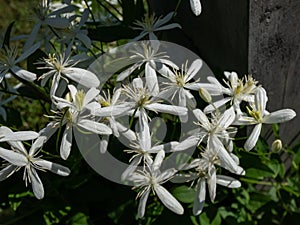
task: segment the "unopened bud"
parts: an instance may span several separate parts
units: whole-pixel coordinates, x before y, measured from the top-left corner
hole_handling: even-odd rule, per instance
[[[272,151],[275,152],[279,152],[282,148],[282,143],[280,139],[275,140],[272,144]]]
[[[203,88],[200,88],[199,90],[199,94],[200,96],[205,102],[210,103],[211,103],[212,99],[211,96],[207,90]]]

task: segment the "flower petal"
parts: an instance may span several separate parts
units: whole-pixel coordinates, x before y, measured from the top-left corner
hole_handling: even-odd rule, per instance
[[[149,194],[150,193],[150,189],[149,189],[145,191],[142,195],[139,202],[138,209],[138,218],[142,218],[144,216],[145,212],[146,205]]]
[[[154,189],[157,195],[162,202],[167,208],[176,213],[181,215],[182,214],[184,213],[184,210],[180,203],[163,187],[160,185],[156,185],[155,184]]]
[[[156,71],[151,67],[149,63],[146,63],[145,68],[145,72],[146,82],[149,92],[154,96],[158,95],[159,91],[158,81],[157,78]]]
[[[100,81],[99,80],[95,74],[87,70],[79,68],[69,67],[71,68],[64,68],[62,72],[65,76],[74,81],[84,86],[89,88],[93,87],[97,87],[100,85]]]
[[[157,112],[167,113],[175,115],[183,115],[187,114],[187,108],[173,105],[169,105],[157,103],[152,103],[145,106],[148,110],[151,110]]]
[[[30,167],[29,175],[31,183],[32,189],[36,198],[38,199],[42,199],[44,196],[44,188],[42,183],[36,171],[33,167]]]
[[[12,164],[16,166],[24,166],[26,165],[28,161],[26,157],[23,154],[15,152],[14,151],[5,149],[0,147],[0,157]]]
[[[72,144],[72,136],[73,138],[72,129],[72,125],[67,124],[64,132],[63,135],[61,142],[60,149],[60,156],[65,160],[67,159],[70,153]]]
[[[203,111],[199,109],[195,109],[194,111],[193,109],[193,113],[198,121],[199,121],[201,125],[204,129],[209,130],[210,128],[210,122],[207,117],[203,112]]]
[[[0,171],[0,181],[2,181],[6,179],[14,173],[18,167],[14,165],[9,165],[7,166]]]
[[[261,132],[262,124],[260,123],[256,125],[255,126],[247,140],[244,145],[245,150],[248,151],[252,150],[255,146],[257,142]]]
[[[202,211],[205,203],[206,191],[206,185],[205,178],[202,178],[198,183],[194,201],[193,210],[193,214],[195,215],[199,215]]]
[[[49,170],[50,171],[61,176],[67,176],[69,175],[71,171],[66,167],[63,166],[46,160],[40,159],[34,161],[34,164],[37,165],[43,169]]]
[[[269,124],[278,123],[282,123],[288,121],[292,119],[296,116],[296,112],[294,110],[290,109],[283,109],[276,111],[269,114],[263,117],[263,123]]]
[[[196,59],[191,65],[186,73],[185,80],[185,82],[187,82],[191,80],[198,72],[201,68],[203,64],[202,60],[200,59]]]
[[[36,79],[36,74],[33,73],[25,70],[17,66],[13,66],[11,69],[13,73],[17,75],[19,77],[27,81],[32,82]]]
[[[112,130],[106,125],[105,124],[90,120],[86,119],[82,119],[76,124],[80,127],[97,134],[108,135],[112,134]]]
[[[241,186],[241,182],[236,179],[233,178],[228,176],[222,175],[217,175],[217,179],[216,180],[217,184],[228,187],[229,188],[239,188]]]
[[[153,171],[155,171],[159,170],[160,167],[164,159],[165,155],[165,154],[164,150],[160,150],[156,155],[156,156],[151,166]]]
[[[230,107],[229,109],[225,111],[221,117],[218,122],[218,126],[221,128],[227,128],[232,124],[235,119],[235,112],[233,107]]]
[[[193,12],[196,16],[199,16],[201,14],[202,10],[202,8],[200,0],[190,0],[190,5]]]

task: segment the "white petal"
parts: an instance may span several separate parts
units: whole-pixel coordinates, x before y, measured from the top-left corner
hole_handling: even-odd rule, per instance
[[[282,123],[288,121],[292,119],[296,116],[296,112],[294,110],[288,109],[283,109],[271,113],[263,117],[263,123],[269,124],[278,123]]]
[[[131,66],[127,69],[123,71],[117,76],[117,80],[118,82],[123,80],[129,76],[134,70],[140,66],[141,66],[142,63],[137,63]]]
[[[14,165],[9,165],[7,166],[0,171],[0,181],[2,181],[6,179],[14,173],[18,167]]]
[[[167,113],[175,115],[183,115],[187,114],[187,108],[178,106],[162,104],[158,103],[153,103],[145,106],[145,108],[149,109],[150,110],[157,112]]]
[[[75,81],[84,86],[89,88],[93,87],[97,87],[100,85],[100,81],[99,80],[95,74],[87,70],[79,68],[75,68],[71,67],[72,68],[67,68],[63,69],[62,73],[67,77],[70,79]]]
[[[16,166],[24,166],[26,165],[28,161],[26,157],[23,154],[15,152],[14,151],[5,149],[0,147],[0,157],[12,164]]]
[[[163,187],[160,185],[156,185],[155,184],[154,189],[157,195],[162,202],[167,208],[176,213],[181,215],[182,214],[184,213],[184,210],[180,203]]]
[[[35,169],[31,167],[30,168],[29,174],[32,187],[34,194],[37,199],[42,199],[44,196],[44,190],[43,185]]]
[[[204,129],[209,130],[210,128],[210,122],[205,114],[199,109],[195,109],[194,111],[193,109],[193,113],[198,121],[200,122]]]
[[[197,59],[194,61],[193,62],[186,73],[185,82],[187,82],[191,80],[197,73],[201,68],[203,64],[202,60],[201,59]]]
[[[133,79],[132,84],[135,92],[138,93],[140,89],[143,89],[143,83],[142,79],[138,78],[134,78],[136,79]]]
[[[255,126],[247,140],[244,145],[245,150],[248,151],[252,150],[255,146],[257,142],[261,132],[262,124],[260,123],[256,125]]]
[[[198,136],[194,135],[192,136],[190,136],[181,142],[173,148],[173,151],[182,151],[188,149],[192,147],[196,147],[200,139]]]
[[[105,124],[90,120],[86,119],[82,119],[76,124],[80,127],[97,134],[108,135],[112,134],[112,130],[106,125]]]
[[[27,81],[32,82],[36,79],[36,74],[33,73],[20,68],[21,67],[15,66],[10,69],[14,72],[12,73],[14,73],[19,77]]]
[[[146,63],[145,67],[145,71],[146,83],[149,90],[152,95],[154,96],[158,95],[159,91],[159,88],[157,78],[156,71],[151,67],[149,63]]]
[[[138,209],[138,218],[142,218],[144,216],[145,212],[146,205],[147,201],[150,191],[150,189],[148,190],[146,190],[142,195],[139,202]]]
[[[237,180],[231,177],[223,175],[217,175],[217,179],[216,180],[217,184],[228,187],[229,188],[239,188],[241,185],[240,181]]]
[[[221,128],[227,128],[232,124],[235,119],[235,112],[233,107],[230,107],[229,109],[225,111],[219,120],[218,125]]]
[[[100,92],[99,90],[93,87],[89,89],[86,94],[84,98],[84,100],[83,105],[85,106],[96,98],[96,96],[98,96]]]
[[[22,131],[14,132],[10,129],[7,127],[4,126],[0,127],[0,140],[1,142],[8,141],[24,141],[36,139],[39,135],[39,134],[33,131]]]
[[[108,144],[109,140],[109,136],[107,135],[103,135],[101,138],[99,145],[100,145],[100,153],[103,154],[107,151]]]
[[[144,150],[146,151],[150,149],[151,147],[151,139],[150,130],[148,122],[147,114],[145,110],[143,109],[140,110],[139,119],[139,139],[140,147]]]
[[[215,102],[213,102],[213,105],[211,104],[204,108],[204,113],[209,113],[215,111],[216,108],[221,108],[219,107],[223,106],[233,98],[229,97],[225,97],[227,98],[222,98],[222,99]]]
[[[211,201],[213,202],[215,198],[216,194],[216,170],[214,166],[209,166],[208,171],[208,178],[207,180],[209,193]]]
[[[67,159],[70,153],[72,144],[72,135],[73,137],[72,130],[72,125],[70,125],[68,124],[65,129],[61,142],[60,149],[60,156],[65,160]]]
[[[259,112],[264,113],[264,112],[266,108],[266,104],[268,100],[268,99],[265,89],[261,87],[258,87],[255,96],[255,104],[256,108]]]
[[[164,150],[160,150],[157,154],[154,160],[154,161],[151,166],[153,171],[155,171],[159,170],[160,167],[164,159],[165,155],[165,154]]]
[[[199,16],[201,14],[202,8],[200,0],[190,0],[190,5],[193,12],[196,16]]]
[[[39,160],[34,161],[34,164],[40,166],[42,168],[50,171],[61,176],[67,176],[69,175],[71,171],[66,167],[63,166],[46,160],[41,159],[37,159]]]
[[[199,215],[202,211],[205,203],[206,191],[206,187],[205,178],[201,178],[197,185],[197,190],[195,196],[193,208],[193,214],[195,215]]]

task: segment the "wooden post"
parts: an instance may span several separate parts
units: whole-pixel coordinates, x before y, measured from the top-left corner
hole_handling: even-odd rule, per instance
[[[282,108],[292,108],[297,111],[297,116],[293,121],[280,125],[281,134],[284,144],[293,143],[299,139],[299,136],[295,139],[299,131],[300,117],[300,36],[300,0],[250,0],[249,39],[249,70],[253,75],[266,89],[269,97],[268,110],[273,111]]]

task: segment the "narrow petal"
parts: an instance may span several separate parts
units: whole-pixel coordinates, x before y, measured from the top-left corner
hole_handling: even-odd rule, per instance
[[[167,113],[175,115],[183,115],[187,114],[187,108],[173,105],[169,105],[157,103],[153,103],[145,106],[145,108],[146,108],[153,111],[158,112]]]
[[[127,69],[123,71],[117,76],[117,80],[118,82],[124,80],[126,78],[135,70],[140,66],[141,66],[141,63],[135,63],[135,64],[131,66]]]
[[[164,159],[165,155],[165,154],[164,150],[160,150],[157,154],[154,160],[154,161],[151,166],[153,171],[155,171],[159,170],[160,167]]]
[[[202,111],[203,110],[198,109],[194,109],[196,110],[193,110],[193,113],[198,121],[199,121],[201,125],[204,129],[209,130],[210,128],[210,122],[207,117]]]
[[[99,80],[95,74],[89,71],[84,69],[71,67],[72,68],[67,68],[63,69],[62,73],[66,75],[65,76],[72,80],[77,82],[82,85],[89,88],[93,87],[97,87],[100,85],[100,81]]]
[[[241,182],[236,179],[233,178],[228,176],[222,175],[217,175],[217,179],[216,180],[217,184],[228,187],[229,188],[237,188],[241,187]]]
[[[16,74],[19,77],[27,81],[32,82],[36,79],[36,74],[33,73],[20,68],[21,67],[15,66],[11,68],[12,72]]]
[[[203,64],[202,60],[200,59],[196,59],[191,65],[186,73],[185,82],[187,82],[191,80],[198,72],[201,68]]]
[[[271,113],[263,117],[263,123],[269,124],[278,123],[282,123],[288,121],[292,119],[296,116],[296,112],[294,110],[290,109],[283,109]]]
[[[194,135],[190,136],[181,142],[173,148],[173,151],[181,151],[186,150],[192,147],[196,147],[200,139],[198,136]]]
[[[86,130],[97,134],[108,135],[112,134],[112,130],[106,125],[105,124],[90,120],[86,119],[82,119],[76,124],[80,127],[86,129]]]
[[[143,150],[148,151],[151,147],[151,139],[150,130],[148,122],[147,114],[145,110],[143,109],[140,110],[139,119],[139,140],[140,146]]]
[[[225,97],[227,98],[222,98],[222,99],[215,102],[212,103],[214,104],[211,104],[205,107],[204,109],[204,113],[210,113],[214,111],[215,111],[216,107],[217,109],[223,106],[233,98],[229,97]]]
[[[32,189],[36,198],[38,199],[42,199],[44,196],[44,188],[42,183],[35,169],[31,167],[30,168],[29,174],[32,187]]]
[[[155,184],[154,189],[157,195],[162,202],[167,208],[176,213],[181,215],[182,214],[184,213],[184,210],[180,203],[163,187],[160,185],[156,185]]]
[[[235,112],[233,107],[230,107],[229,109],[225,111],[219,120],[218,125],[221,128],[227,128],[232,124],[235,119]]]
[[[265,89],[261,87],[257,88],[257,91],[255,95],[255,105],[257,110],[263,114],[266,108],[266,106],[268,99]]]
[[[43,169],[49,170],[50,171],[61,176],[67,176],[69,175],[71,171],[66,167],[63,166],[46,160],[40,159],[37,160],[33,162],[35,163],[33,164],[37,165]]]
[[[155,29],[155,31],[167,30],[176,28],[180,28],[181,29],[182,28],[180,24],[176,23],[171,23],[173,24],[170,24],[163,26],[160,27]]]
[[[103,135],[101,138],[99,145],[100,145],[100,153],[103,154],[107,151],[108,144],[109,140],[109,135]]]
[[[146,83],[149,90],[152,95],[154,96],[158,95],[159,91],[158,81],[157,78],[156,71],[151,67],[149,63],[146,63],[145,67],[145,71]]]
[[[16,166],[24,166],[26,165],[28,161],[25,155],[15,152],[14,151],[5,149],[0,147],[0,157],[12,164]]]
[[[215,198],[216,194],[216,168],[213,166],[209,166],[208,171],[208,178],[207,180],[209,193],[211,201],[213,202]]]
[[[4,126],[0,127],[0,140],[1,142],[8,141],[24,141],[36,139],[39,135],[39,134],[33,131],[22,131],[14,132],[10,129],[7,127]]]
[[[201,14],[202,10],[202,8],[200,0],[190,0],[190,5],[193,12],[196,16],[199,16]]]
[[[205,178],[202,178],[198,183],[194,201],[193,210],[193,214],[195,215],[199,215],[202,211],[205,203],[206,191],[206,187]]]
[[[84,98],[83,105],[85,106],[96,98],[96,96],[98,96],[100,92],[99,90],[93,87],[89,89],[86,94]]]
[[[171,20],[174,15],[174,12],[169,12],[168,14],[161,19],[159,19],[155,25],[157,27],[158,27],[166,23]]]
[[[14,173],[18,167],[14,165],[9,165],[7,166],[0,171],[0,181],[2,181],[6,179]]]
[[[67,159],[70,153],[72,144],[72,138],[73,136],[72,131],[72,127],[71,125],[67,125],[63,134],[62,141],[61,139],[60,152],[60,156],[65,160]]]
[[[145,191],[142,195],[139,202],[138,209],[138,218],[142,218],[144,216],[145,212],[146,205],[149,194],[150,193],[150,189],[149,189]]]
[[[247,140],[244,145],[245,150],[248,151],[252,150],[255,146],[257,142],[261,132],[262,124],[260,123],[256,125],[255,126]]]

